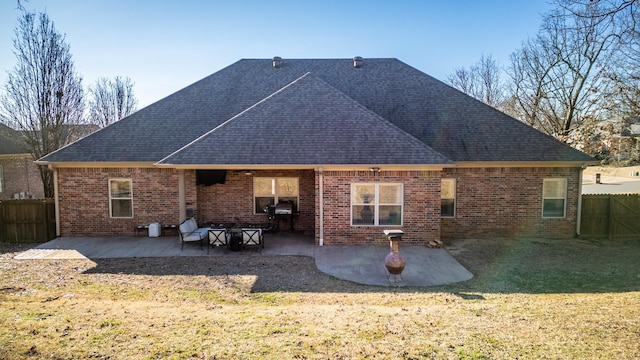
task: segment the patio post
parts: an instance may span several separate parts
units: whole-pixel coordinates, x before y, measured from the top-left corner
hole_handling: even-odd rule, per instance
[[[178,187],[179,185],[179,222],[182,223],[186,218],[186,202],[185,179],[185,170],[178,170],[179,180]]]

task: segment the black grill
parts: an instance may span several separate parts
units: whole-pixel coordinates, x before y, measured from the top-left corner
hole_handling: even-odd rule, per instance
[[[291,203],[280,203],[275,206],[275,215],[292,215],[293,213],[293,204]]]

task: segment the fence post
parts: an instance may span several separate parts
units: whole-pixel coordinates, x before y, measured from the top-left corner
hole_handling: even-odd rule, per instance
[[[608,240],[610,241],[612,240],[613,222],[614,215],[613,212],[613,206],[614,200],[613,196],[610,194],[608,195],[609,201],[609,212],[608,210],[609,216],[608,236]]]
[[[49,223],[48,225],[49,217],[49,208],[48,204],[46,200],[42,201],[43,209],[44,223],[45,237],[46,237],[45,241],[49,241]]]
[[[5,241],[6,236],[7,237],[6,233],[6,229],[5,210],[4,212],[5,205],[3,201],[0,201],[0,241]]]

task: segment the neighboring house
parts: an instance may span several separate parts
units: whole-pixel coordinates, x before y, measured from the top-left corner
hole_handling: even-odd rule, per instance
[[[615,116],[608,119],[597,122],[587,138],[579,145],[581,149],[593,153],[602,153],[608,155],[608,160],[636,162],[640,160],[640,116]]]
[[[438,238],[524,236],[571,237],[578,231],[578,225],[582,168],[593,159],[395,59],[243,59],[95,133],[37,161],[56,171],[60,236],[131,234],[135,225],[154,223],[175,224],[193,214],[199,222],[267,222],[266,205],[292,200],[299,213],[295,218],[294,229],[315,235],[317,244],[363,244],[387,241],[383,229],[403,229],[406,243],[423,244]]]
[[[0,123],[0,200],[19,199],[44,198],[44,190],[38,166],[34,161],[33,156],[22,148],[21,141],[23,137],[21,133]]]

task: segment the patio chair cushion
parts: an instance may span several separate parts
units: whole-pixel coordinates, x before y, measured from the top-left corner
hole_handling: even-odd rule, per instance
[[[190,218],[179,225],[179,229],[182,234],[189,234],[193,232],[193,231],[197,229],[197,224],[193,218]]]
[[[242,246],[257,246],[264,247],[264,241],[262,231],[262,229],[258,228],[242,228]]]
[[[227,245],[231,239],[231,234],[226,231],[228,230],[224,229],[213,228],[209,230],[209,241],[210,245],[214,245],[216,246],[223,245]]]
[[[192,232],[188,234],[184,234],[183,237],[183,241],[187,242],[192,241],[199,241],[204,239],[208,237],[208,232],[209,228],[198,228]]]
[[[195,219],[191,218],[186,220],[179,226],[179,230],[181,234],[182,241],[186,242],[193,241],[200,241],[208,237],[208,230],[211,228],[198,228]]]

